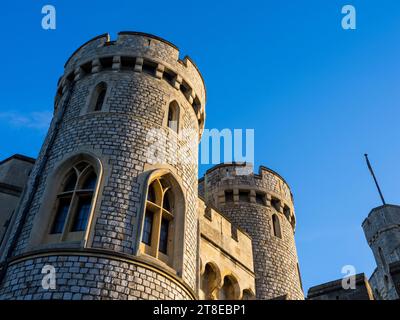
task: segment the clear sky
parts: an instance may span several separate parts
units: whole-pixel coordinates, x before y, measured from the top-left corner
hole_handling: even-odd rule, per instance
[[[8,1],[2,4],[0,27],[2,31],[0,93],[0,159],[18,153],[36,157],[47,129],[52,110],[57,80],[62,75],[64,62],[77,47],[98,34],[109,32],[114,39],[118,31],[142,31],[160,36],[178,45],[182,55],[189,54],[197,64],[203,75],[207,86],[206,128],[255,129],[255,165],[265,165],[280,173],[290,184],[294,195],[297,218],[296,239],[304,288],[341,277],[341,267],[350,264],[370,276],[375,264],[362,232],[361,223],[372,208],[381,204],[362,155],[368,151],[388,203],[399,204],[400,158],[399,102],[400,98],[400,2],[396,0],[340,1],[336,0],[246,1],[120,1],[50,1]],[[50,3],[57,8],[57,29],[45,31],[41,27],[41,7]],[[341,29],[341,7],[346,4],[353,4],[357,11],[357,30]],[[208,166],[200,166],[201,175]]]

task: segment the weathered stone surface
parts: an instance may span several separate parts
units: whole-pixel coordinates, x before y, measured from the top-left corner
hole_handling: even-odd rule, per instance
[[[254,260],[254,269],[256,276],[256,291],[257,299],[270,299],[285,295],[290,299],[304,299],[298,267],[298,261],[294,237],[295,218],[291,192],[285,181],[276,173],[262,166],[258,175],[253,173],[253,167],[237,164],[232,165],[220,165],[208,170],[204,178],[199,181],[199,191],[204,197],[205,203],[216,207],[236,225],[251,236]],[[279,238],[273,235],[272,217],[273,213],[278,214],[283,237]],[[265,203],[256,203],[254,198],[257,191],[265,195]],[[241,201],[238,191],[249,191],[250,201]],[[281,201],[279,212],[270,205],[272,197]],[[233,191],[233,202],[226,201],[223,196],[225,190]],[[287,218],[283,213],[284,204],[291,210]]]

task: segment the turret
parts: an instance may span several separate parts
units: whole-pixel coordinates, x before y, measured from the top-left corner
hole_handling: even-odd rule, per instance
[[[289,187],[285,180],[277,173],[263,166],[259,168],[258,174],[254,174],[252,166],[245,163],[235,163],[218,165],[207,171],[204,177],[199,183],[199,189],[204,198],[206,203],[216,207],[236,225],[249,234],[252,240],[255,273],[256,277],[256,293],[257,299],[272,299],[277,298],[298,299],[304,298],[302,289],[294,236],[296,221],[294,210],[293,198]]]
[[[384,205],[379,207],[372,209],[367,218],[363,221],[362,225],[366,239],[373,253],[377,267],[370,279],[370,283],[376,299],[382,299],[387,300],[398,299],[398,295],[396,291],[396,286],[400,286],[399,282],[392,278],[391,269],[391,265],[400,261],[400,206],[394,205]]]
[[[0,292],[0,298],[67,299],[195,299],[197,290],[198,239],[197,192],[198,157],[197,145],[204,126],[205,112],[205,89],[202,77],[193,61],[187,57],[180,59],[177,47],[167,41],[152,35],[135,32],[119,32],[117,40],[111,41],[108,34],[99,36],[85,43],[74,52],[65,65],[65,72],[59,81],[55,101],[54,115],[47,136],[33,170],[2,256],[3,270]],[[56,288],[49,291],[42,288],[43,266],[53,266],[56,273]]]

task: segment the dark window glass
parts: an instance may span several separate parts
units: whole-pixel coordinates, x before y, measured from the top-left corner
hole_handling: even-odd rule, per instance
[[[80,197],[78,204],[78,208],[71,231],[83,231],[86,229],[88,221],[89,214],[91,206],[91,197],[82,197],[81,199]]]
[[[93,172],[91,172],[87,177],[83,185],[83,189],[86,190],[93,190],[95,188],[97,177],[95,173]]]
[[[62,233],[66,219],[70,205],[71,198],[63,198],[59,200],[59,203],[55,219],[52,228],[51,233],[54,234]]]
[[[75,167],[80,171],[78,172],[82,172],[88,165],[89,164],[85,162],[82,162],[78,163]]]
[[[69,176],[67,180],[66,181],[63,192],[72,191],[76,188],[75,187],[77,179],[75,172],[72,172]]]
[[[100,111],[102,108],[104,101],[106,93],[106,90],[104,89],[102,89],[98,95],[95,106],[94,111]]]
[[[155,193],[154,184],[151,184],[149,187],[147,196],[147,200],[152,202],[155,203],[156,198]]]
[[[163,202],[163,208],[168,211],[171,212],[171,191],[169,190],[168,189],[164,195]]]
[[[168,220],[163,218],[161,224],[160,234],[159,251],[165,254],[167,254],[168,238],[169,221]]]
[[[151,245],[152,228],[153,220],[153,212],[149,211],[146,211],[144,225],[143,231],[142,242],[148,245]]]

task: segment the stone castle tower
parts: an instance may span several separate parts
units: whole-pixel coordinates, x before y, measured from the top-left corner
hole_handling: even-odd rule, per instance
[[[343,288],[342,279],[338,279],[309,288],[307,298],[311,300],[398,300],[400,296],[400,206],[388,204],[384,204],[371,210],[367,218],[363,221],[362,226],[365,236],[374,256],[377,266],[369,279],[362,273],[357,274],[354,279],[356,286],[352,289]]]
[[[394,272],[394,267],[400,260],[400,207],[395,205],[383,205],[372,210],[362,224],[366,239],[373,253],[377,266],[374,272],[369,279],[370,284],[374,292],[375,299],[384,300],[390,300],[399,299],[400,283],[395,274],[399,271]]]
[[[204,127],[206,94],[203,79],[195,64],[188,56],[180,60],[178,47],[153,35],[135,32],[120,32],[114,42],[105,34],[88,41],[75,51],[65,64],[65,71],[58,84],[53,117],[48,133],[18,202],[0,196],[0,208],[6,203],[10,208],[1,220],[7,222],[0,249],[0,299],[255,299],[303,299],[294,238],[295,218],[292,196],[288,185],[278,174],[264,167],[256,175],[246,166],[238,164],[215,166],[198,182],[198,143]],[[0,171],[18,170],[20,165],[15,156],[0,162]],[[48,288],[43,283],[45,275],[55,276],[55,286]]]
[[[179,60],[179,50],[169,42],[150,35],[131,32],[120,32],[116,41],[110,41],[109,35],[101,35],[87,42],[74,52],[65,65],[65,73],[60,79],[51,126],[34,168],[13,229],[4,250],[5,258],[13,260],[8,265],[0,296],[28,296],[40,284],[33,275],[46,264],[55,265],[57,277],[63,279],[60,289],[52,293],[54,297],[62,297],[63,292],[94,295],[103,289],[109,298],[129,298],[144,292],[146,298],[194,299],[196,287],[196,273],[198,249],[197,234],[198,225],[197,212],[198,140],[204,124],[205,89],[201,75],[189,57]],[[156,229],[154,233],[169,233],[168,239],[146,239],[147,245],[140,240],[148,230],[149,223]],[[164,159],[161,166],[148,159],[155,140],[168,142],[157,145],[156,153]],[[149,287],[155,280],[158,286],[173,288],[166,292]],[[87,287],[88,282],[96,282],[95,289],[81,292],[79,287]],[[29,282],[24,291],[16,289],[14,283]],[[69,279],[70,273],[83,271],[80,279]],[[140,258],[139,251],[148,253],[148,259]],[[161,268],[157,260],[162,260],[169,268]],[[168,197],[168,190],[174,190],[174,199]],[[155,182],[151,189],[146,188],[149,182]],[[176,135],[185,130],[191,134]],[[174,217],[169,211],[175,208]]]
[[[292,195],[288,185],[280,175],[265,167],[260,167],[258,174],[253,174],[253,167],[245,164],[222,164],[209,170],[199,184],[200,194],[204,196],[205,202],[215,207],[235,224],[249,234],[252,240],[252,246],[254,258],[254,269],[256,277],[256,291],[257,299],[271,299],[284,296],[288,299],[304,299],[303,294],[294,236],[296,222]]]

